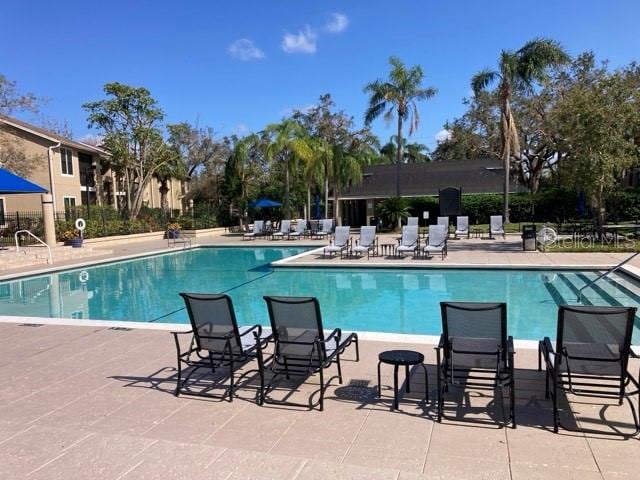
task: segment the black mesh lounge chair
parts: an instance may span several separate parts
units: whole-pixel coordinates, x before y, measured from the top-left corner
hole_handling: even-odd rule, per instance
[[[506,303],[441,302],[443,332],[437,349],[438,399],[438,422],[443,418],[444,394],[450,386],[462,385],[484,389],[490,388],[499,392],[502,400],[502,389],[507,386],[510,391],[510,418],[505,420],[505,424],[516,428],[514,394],[514,350],[512,337],[507,336],[507,312]]]
[[[359,361],[359,351],[357,333],[347,333],[338,328],[334,329],[330,334],[325,336],[321,318],[319,302],[315,297],[283,297],[265,296],[269,314],[275,345],[271,367],[273,378],[264,390],[263,401],[267,401],[266,396],[278,378],[284,375],[287,379],[293,376],[308,376],[319,371],[320,383],[319,409],[323,411],[325,386],[323,371],[333,363],[337,365],[339,383],[342,383],[340,357],[349,345],[355,343],[356,361]],[[310,397],[309,405],[312,409],[315,405]]]
[[[553,403],[554,431],[558,432],[559,426],[571,430],[560,423],[558,412],[558,388],[580,396],[618,399],[620,406],[625,398],[630,405],[636,430],[632,435],[640,432],[638,413],[629,397],[639,394],[640,384],[628,371],[628,362],[631,350],[631,340],[636,308],[629,307],[569,306],[559,306],[557,330],[555,349],[548,336],[539,345],[539,371],[543,360],[546,366],[546,397],[551,397]],[[630,383],[635,390],[627,391]],[[605,433],[617,434],[617,432],[598,432]]]
[[[263,359],[262,350],[271,338],[270,335],[263,337],[262,327],[258,325],[242,328],[238,327],[231,298],[222,294],[210,294],[180,293],[185,302],[192,329],[186,332],[173,332],[177,353],[178,366],[177,383],[175,395],[184,394],[219,398],[211,394],[195,392],[184,388],[190,377],[200,368],[208,368],[214,373],[218,367],[230,366],[230,385],[228,391],[228,400],[232,402],[234,386],[234,367],[254,358],[258,359],[258,371],[260,378],[260,389],[257,402],[261,403],[264,384]],[[179,336],[185,334],[193,334],[189,347],[185,352],[181,350]],[[193,367],[183,380],[182,366]]]

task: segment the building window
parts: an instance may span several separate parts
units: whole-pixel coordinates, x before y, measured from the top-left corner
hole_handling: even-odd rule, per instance
[[[4,198],[0,198],[0,226],[5,226],[5,200]]]
[[[65,210],[72,208],[76,206],[76,198],[74,197],[65,196],[64,198],[63,196],[64,206]]]
[[[73,170],[72,151],[68,149],[62,148],[60,149],[61,159],[61,171],[63,175],[73,176]]]

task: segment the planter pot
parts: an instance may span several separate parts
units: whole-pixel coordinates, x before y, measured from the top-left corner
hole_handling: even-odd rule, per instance
[[[180,230],[168,230],[167,234],[167,238],[170,239],[175,239],[179,238],[180,234]]]
[[[69,243],[72,247],[73,248],[81,248],[83,244],[83,239],[81,238],[76,238],[71,240],[70,239]]]

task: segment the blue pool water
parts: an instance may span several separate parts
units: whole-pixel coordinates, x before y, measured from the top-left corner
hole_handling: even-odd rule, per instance
[[[508,303],[509,331],[515,338],[536,339],[554,335],[558,304],[575,303],[577,289],[596,276],[597,271],[402,269],[270,268],[270,262],[302,252],[305,248],[200,248],[190,250],[0,283],[0,315],[72,318],[129,321],[184,323],[188,321],[179,292],[226,292],[232,297],[240,324],[269,323],[263,295],[306,295],[319,297],[326,328],[339,327],[350,330],[437,335],[441,330],[439,302],[445,300],[478,301],[504,301]],[[614,275],[611,279],[598,283],[598,288],[586,290],[586,304],[639,305],[637,283],[626,276]]]

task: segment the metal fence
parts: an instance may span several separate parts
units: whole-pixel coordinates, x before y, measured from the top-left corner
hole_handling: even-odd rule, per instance
[[[55,212],[56,236],[61,241],[65,232],[75,229],[75,222],[76,218],[82,218],[86,221],[85,238],[93,238],[117,235],[123,235],[166,230],[169,224],[178,223],[182,229],[195,229],[212,228],[217,226],[215,215],[208,210],[180,214],[180,210],[143,209],[137,219],[130,219],[112,208],[96,206],[87,207],[83,206]],[[29,230],[41,239],[44,235],[43,215],[41,211],[0,212],[0,245],[5,246],[15,245],[14,235],[19,230]],[[20,239],[21,245],[29,245],[35,242],[32,238],[22,235]]]

